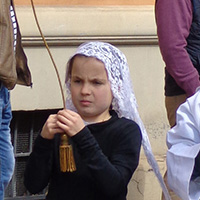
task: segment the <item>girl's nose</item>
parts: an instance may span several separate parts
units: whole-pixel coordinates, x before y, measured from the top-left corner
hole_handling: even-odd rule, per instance
[[[83,95],[87,95],[91,93],[91,89],[89,85],[90,84],[85,83],[82,85],[81,92]]]

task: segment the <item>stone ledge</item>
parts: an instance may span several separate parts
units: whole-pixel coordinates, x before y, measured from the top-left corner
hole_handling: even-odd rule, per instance
[[[61,7],[36,6],[35,8],[38,20],[44,35],[47,36],[115,36],[156,36],[156,31],[154,11],[154,6],[106,6],[102,7],[92,6],[88,7],[82,6]],[[16,6],[16,11],[22,35],[23,37],[39,36],[39,32],[36,25],[33,13],[31,6]]]

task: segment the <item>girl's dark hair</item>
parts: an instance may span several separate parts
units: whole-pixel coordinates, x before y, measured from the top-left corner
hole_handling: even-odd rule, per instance
[[[66,83],[71,77],[72,67],[75,57],[79,56],[88,57],[86,56],[81,54],[77,54],[75,55],[69,59],[68,63],[67,64],[66,78],[65,81]]]

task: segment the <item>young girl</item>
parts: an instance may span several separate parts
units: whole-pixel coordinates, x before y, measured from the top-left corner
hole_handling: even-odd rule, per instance
[[[61,110],[55,115],[51,115],[46,122],[41,133],[36,140],[25,171],[25,185],[30,192],[34,194],[40,192],[49,184],[46,199],[53,200],[125,200],[127,193],[127,186],[134,172],[138,165],[142,138],[140,128],[133,120],[138,119],[135,99],[129,75],[129,70],[125,56],[119,49],[107,43],[99,42],[89,42],[81,45],[69,61],[67,66],[66,81],[67,94],[66,105],[66,109]],[[76,166],[76,171],[69,173],[64,173],[60,171],[59,154],[60,134],[67,134],[73,147],[74,155]]]

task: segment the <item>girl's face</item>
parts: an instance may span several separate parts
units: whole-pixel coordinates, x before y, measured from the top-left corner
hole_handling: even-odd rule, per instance
[[[76,56],[73,61],[72,65],[71,76],[71,89],[72,101],[78,112],[83,119],[84,120],[90,122],[101,122],[110,118],[109,110],[112,100],[112,94],[110,86],[104,64],[100,61],[95,58],[91,57],[80,56]]]

